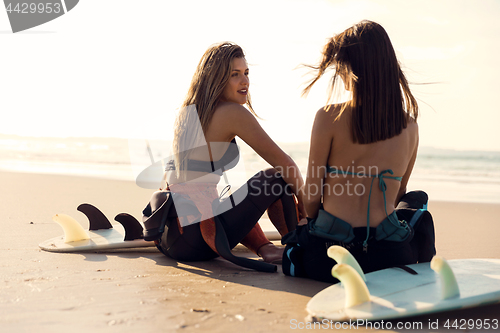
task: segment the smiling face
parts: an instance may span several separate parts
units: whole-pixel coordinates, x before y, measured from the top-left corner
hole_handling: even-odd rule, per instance
[[[221,98],[222,101],[236,103],[242,105],[247,103],[248,97],[248,91],[250,82],[248,77],[249,71],[247,63],[245,58],[235,58],[232,60],[230,77],[223,91]]]

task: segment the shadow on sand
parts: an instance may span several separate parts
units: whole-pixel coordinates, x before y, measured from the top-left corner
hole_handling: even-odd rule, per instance
[[[165,256],[155,248],[144,248],[142,249],[123,249],[98,253],[83,252],[79,253],[85,256],[85,260],[98,262],[107,260],[107,256],[116,256],[130,259],[145,258],[153,261],[160,266],[177,269],[184,272],[222,281],[268,290],[284,292],[311,297],[331,284],[300,278],[287,277],[283,274],[279,264],[277,273],[264,273],[251,270],[240,267],[220,258],[207,261],[193,262],[180,262]],[[359,322],[357,328],[388,329],[394,332],[419,332],[482,331],[495,331],[500,329],[500,304],[493,304],[468,309],[456,310],[384,321],[372,322]],[[255,255],[247,251],[239,244],[234,251],[235,255],[258,259]],[[487,322],[490,328],[484,329]]]
[[[312,280],[285,276],[281,270],[280,264],[276,273],[269,273],[259,272],[241,267],[234,264],[221,258],[217,258],[209,261],[187,262],[180,262],[168,257],[164,255],[155,248],[142,248],[140,249],[130,249],[110,250],[98,253],[92,252],[79,252],[84,256],[86,261],[94,261],[98,262],[107,260],[107,256],[116,256],[129,259],[146,258],[154,261],[157,265],[177,269],[189,273],[217,280],[269,290],[286,292],[311,297],[331,284]],[[232,251],[238,256],[257,259],[258,257],[247,250],[243,246],[239,245]]]

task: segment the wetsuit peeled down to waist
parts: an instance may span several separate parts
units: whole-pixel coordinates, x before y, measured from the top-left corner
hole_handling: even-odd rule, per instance
[[[206,260],[221,256],[239,265],[250,268],[265,271],[276,271],[276,266],[233,256],[229,251],[240,242],[257,254],[262,246],[270,243],[257,223],[263,214],[267,210],[271,220],[278,230],[283,235],[295,229],[298,220],[294,196],[286,190],[286,184],[275,169],[267,169],[256,174],[247,183],[226,199],[220,200],[215,184],[188,182],[170,185],[168,190],[156,192],[144,212],[144,223],[147,229],[152,229],[151,236],[146,233],[148,239],[155,239],[160,250],[165,254],[177,260],[190,261]],[[192,171],[220,174],[235,166],[239,158],[238,150],[234,139],[220,161],[209,161],[187,160],[186,169]],[[170,205],[168,214],[160,211],[166,201],[171,197],[174,204]],[[167,171],[176,170],[172,162],[167,165]],[[278,186],[282,191],[275,191]],[[161,223],[166,226],[161,230]],[[270,192],[270,188],[276,189]]]
[[[409,192],[402,197],[395,211],[390,214],[386,213],[386,217],[376,228],[370,227],[369,217],[371,196],[374,182],[377,178],[380,191],[382,191],[386,207],[386,179],[401,181],[401,177],[394,177],[392,170],[386,170],[376,175],[367,175],[360,173],[352,173],[328,167],[330,173],[367,177],[372,177],[368,199],[367,226],[354,228],[348,223],[321,209],[315,219],[309,219],[308,224],[299,227],[294,231],[282,238],[282,242],[286,247],[283,258],[283,271],[286,275],[304,277],[327,282],[338,282],[331,274],[331,269],[337,262],[327,256],[327,249],[333,245],[340,245],[349,250],[357,260],[365,273],[386,268],[420,262],[430,261],[435,253],[435,246],[434,229],[432,217],[426,209],[428,198],[424,191]]]

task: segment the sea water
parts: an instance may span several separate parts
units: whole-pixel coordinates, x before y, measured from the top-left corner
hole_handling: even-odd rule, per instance
[[[73,175],[135,181],[142,170],[153,163],[163,159],[168,161],[171,142],[158,140],[150,141],[139,139],[97,138],[66,138],[24,137],[0,135],[0,170],[22,172]],[[469,202],[500,203],[500,151],[465,151],[420,147],[413,172],[408,185],[408,190],[422,189],[428,193],[431,200]],[[240,140],[241,156],[240,165],[230,178],[238,186],[255,173],[269,165]],[[305,177],[306,173],[309,145],[306,141],[299,143],[280,143],[281,148],[294,159]]]

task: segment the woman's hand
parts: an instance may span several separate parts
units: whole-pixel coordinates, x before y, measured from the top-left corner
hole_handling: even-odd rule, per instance
[[[297,196],[295,196],[298,213],[298,219],[299,221],[306,218],[307,216],[307,214],[303,200],[299,199],[299,197]],[[300,193],[300,190],[299,191]]]

